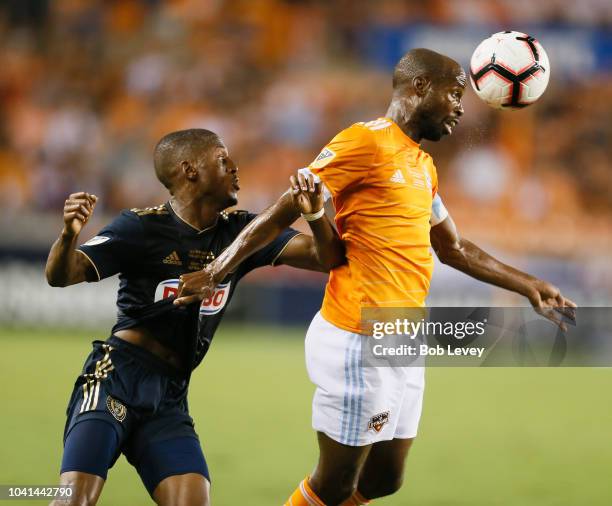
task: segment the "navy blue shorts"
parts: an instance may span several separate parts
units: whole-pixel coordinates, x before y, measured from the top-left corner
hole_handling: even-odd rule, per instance
[[[109,470],[122,452],[137,470],[151,495],[160,481],[170,476],[197,472],[210,481],[208,469],[192,419],[188,414],[187,396],[188,380],[186,376],[146,350],[112,336],[106,342],[94,341],[93,350],[86,361],[82,373],[77,379],[67,410],[67,420],[64,433],[64,450],[61,472],[78,471],[97,475],[105,479]]]

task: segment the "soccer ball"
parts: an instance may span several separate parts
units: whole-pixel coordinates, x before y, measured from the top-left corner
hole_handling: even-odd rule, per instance
[[[480,43],[472,55],[470,63],[470,80],[477,95],[490,106],[498,109],[505,108],[516,109],[525,107],[535,102],[544,92],[548,84],[550,75],[550,66],[547,54],[541,44],[534,38],[524,33],[513,31],[505,31],[494,34]]]

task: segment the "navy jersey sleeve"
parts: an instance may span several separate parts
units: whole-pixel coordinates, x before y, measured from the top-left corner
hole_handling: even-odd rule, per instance
[[[120,272],[124,272],[140,258],[144,247],[144,236],[143,227],[139,217],[131,211],[123,211],[119,216],[101,230],[97,235],[77,248],[86,255],[94,266],[99,279],[104,279]]]
[[[278,258],[292,238],[300,234],[300,232],[292,228],[287,228],[269,244],[246,259],[240,267],[241,275],[244,275],[250,271],[259,267],[270,265],[275,265]],[[250,222],[258,216],[256,214],[248,213],[244,213],[241,217],[240,229],[244,228]]]

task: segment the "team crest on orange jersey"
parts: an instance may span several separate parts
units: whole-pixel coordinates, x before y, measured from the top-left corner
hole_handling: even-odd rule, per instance
[[[385,411],[387,412],[380,413],[376,415],[371,418],[368,424],[368,430],[374,430],[377,434],[381,431],[383,427],[389,420],[389,411]]]
[[[328,148],[324,148],[321,152],[317,157],[311,164],[310,166],[317,169],[322,168],[326,165],[336,156],[335,152]]]

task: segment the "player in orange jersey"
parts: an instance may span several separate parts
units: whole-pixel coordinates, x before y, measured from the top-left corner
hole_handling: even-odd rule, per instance
[[[317,387],[313,402],[313,427],[317,432],[321,457],[312,475],[303,481],[286,503],[291,506],[314,505],[357,505],[396,492],[402,483],[405,458],[417,433],[424,387],[424,370],[418,367],[362,367],[361,351],[366,338],[360,321],[363,307],[423,307],[429,288],[433,265],[432,246],[441,261],[477,279],[525,295],[537,311],[563,328],[562,315],[573,318],[574,303],[562,295],[557,287],[499,262],[466,239],[460,237],[437,192],[438,182],[433,159],[418,146],[422,139],[437,141],[450,134],[464,112],[461,101],[467,77],[457,61],[423,48],[409,51],[397,65],[393,77],[393,95],[386,117],[364,123],[358,123],[339,133],[302,174],[292,178],[292,191],[313,183],[311,172],[321,179],[335,206],[335,222],[346,249],[347,263],[331,270],[321,311],[313,319],[306,337],[306,359],[309,376]],[[177,304],[188,303],[207,294],[235,265],[279,234],[289,224],[282,221],[283,210],[291,204],[288,193],[244,229],[235,242],[203,271],[188,275]],[[311,227],[317,227],[324,210],[314,209],[305,216]]]

